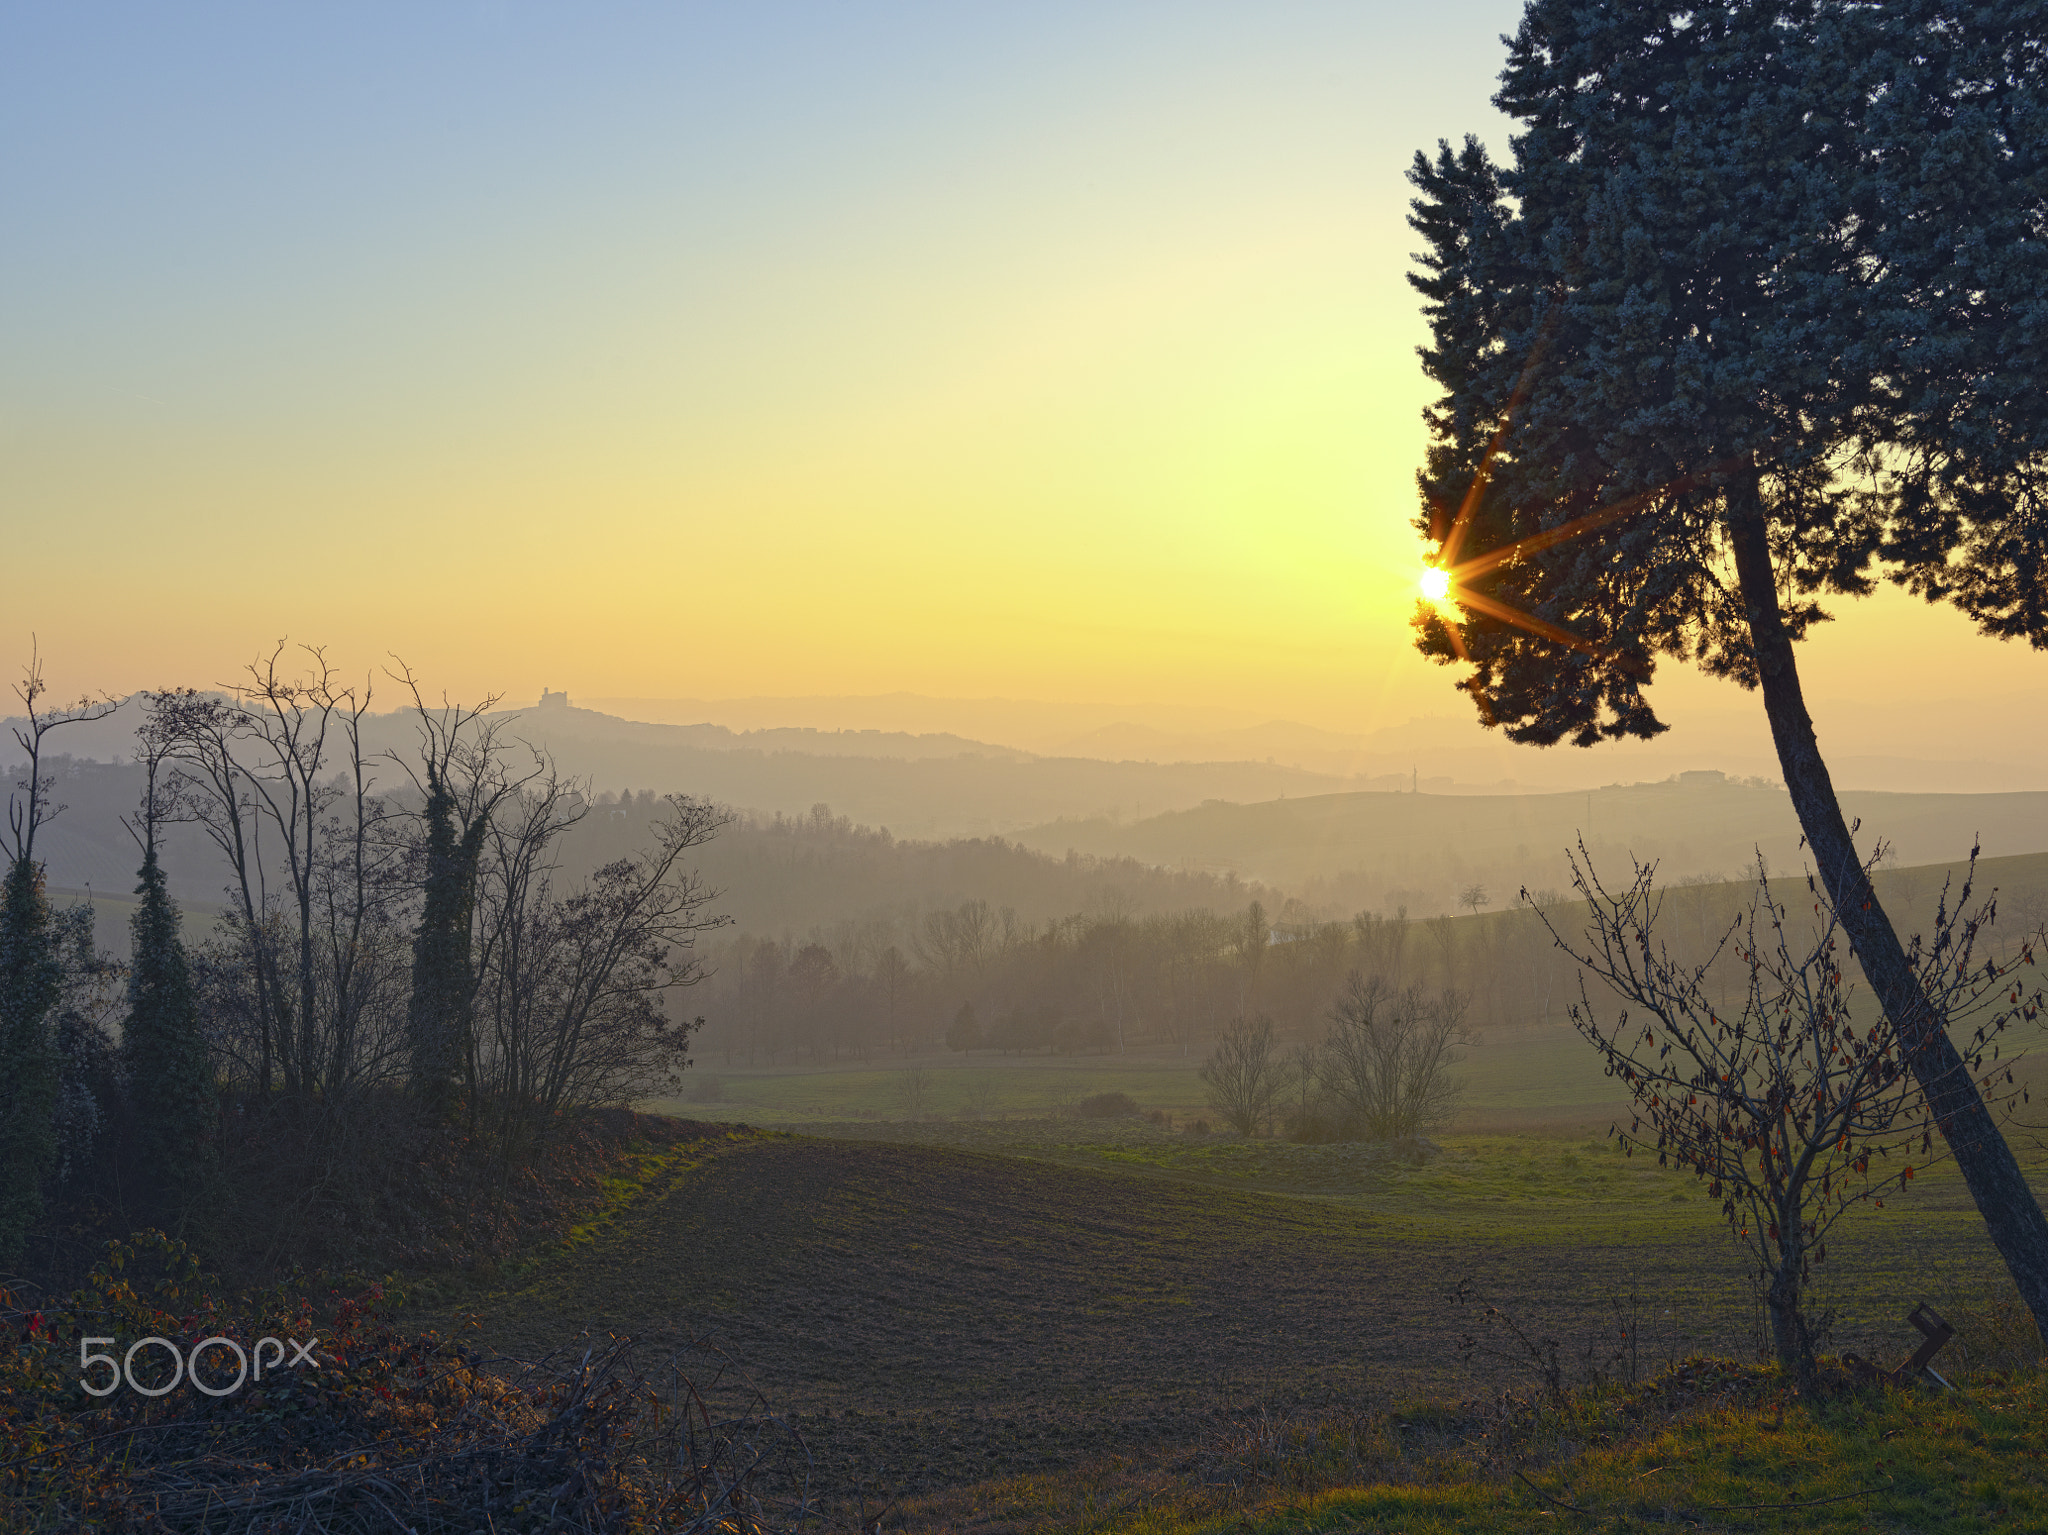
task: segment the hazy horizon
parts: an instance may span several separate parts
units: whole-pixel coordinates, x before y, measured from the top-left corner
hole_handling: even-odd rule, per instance
[[[734,700],[924,697],[1051,701],[1003,722],[965,710],[927,726],[1044,753],[1119,724],[1188,735],[1284,720],[1351,737],[1470,707],[1409,642],[1421,550],[1409,525],[1425,434],[1405,171],[1414,151],[1476,128],[1502,149],[1507,125],[1488,103],[1513,0],[1467,0],[1420,16],[1334,5],[836,11],[797,5],[728,12],[502,5],[455,14],[371,6],[339,18],[245,6],[16,15],[0,114],[19,150],[0,170],[16,229],[0,260],[9,291],[37,296],[0,316],[0,453],[21,559],[41,573],[11,609],[18,658],[36,635],[57,694],[224,681],[278,635],[328,644],[344,670],[367,674],[394,653],[453,696]],[[2048,725],[2011,702],[2038,687],[2038,660],[1896,590],[1837,608],[1803,649],[1808,696],[1831,754],[1989,765],[1997,785],[2048,754]],[[1701,766],[1771,771],[1758,701],[1667,664],[1651,690],[1673,733],[1569,767],[1463,724],[1467,747],[1501,759],[1486,781],[1600,783]],[[795,713],[757,725],[909,729],[884,717]]]

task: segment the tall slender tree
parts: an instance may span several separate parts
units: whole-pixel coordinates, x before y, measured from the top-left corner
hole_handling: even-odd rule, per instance
[[[60,1066],[46,1022],[60,992],[61,970],[50,940],[49,908],[44,896],[41,869],[30,857],[15,853],[0,893],[0,1260],[12,1259],[42,1209],[42,1185],[56,1159],[54,1118]]]
[[[457,1070],[463,1058],[463,1041],[468,1032],[475,981],[470,958],[476,864],[488,822],[479,818],[459,833],[456,824],[457,801],[436,763],[428,762],[424,818],[422,901],[413,947],[412,987],[407,1017],[411,1087],[430,1116],[445,1114],[452,1104]]]
[[[1440,594],[1415,620],[1424,653],[1471,669],[1463,681],[1485,721],[1530,744],[1652,736],[1666,729],[1644,692],[1660,657],[1688,661],[1761,692],[1787,786],[1829,897],[2029,1309],[2048,1328],[2048,1225],[1871,884],[1827,772],[1800,685],[1795,644],[1824,614],[1823,597],[1865,595],[1884,576],[1966,610],[1990,633],[2048,645],[2047,407],[2041,403],[2044,343],[2043,17],[2033,6],[1777,0],[1651,5],[1634,0],[1530,0],[1495,101],[1520,122],[1510,165],[1496,167],[1475,141],[1415,159],[1415,227],[1428,243],[1416,277],[1433,331],[1424,366],[1441,386],[1421,492]]]
[[[176,813],[176,790],[165,767],[177,743],[178,709],[191,695],[171,692],[154,698],[138,733],[139,759],[144,771],[143,799],[129,827],[144,855],[135,890],[140,902],[131,920],[132,952],[122,1044],[136,1141],[144,1172],[155,1192],[167,1205],[181,1206],[203,1182],[214,1110],[213,1079],[175,904],[170,896],[159,856],[161,826]]]
[[[486,719],[496,696],[474,707],[426,704],[417,680],[403,667],[392,675],[413,694],[420,735],[420,771],[411,774],[423,796],[420,881],[421,905],[413,942],[413,962],[407,1018],[410,1087],[428,1115],[443,1116],[453,1107],[458,1077],[473,1054],[474,1015],[478,978],[474,960],[476,899],[480,866],[496,809],[546,768],[545,760],[536,756],[531,773],[509,773],[494,723]]]
[[[61,1072],[49,1024],[62,987],[62,969],[52,933],[42,867],[34,855],[37,830],[63,808],[50,800],[55,781],[43,768],[43,744],[51,731],[71,722],[101,717],[115,705],[84,700],[69,707],[49,708],[39,656],[33,655],[17,691],[26,719],[12,731],[26,761],[8,795],[5,854],[9,863],[0,891],[0,1261],[13,1259],[42,1210],[43,1184],[54,1165],[58,1146],[54,1119]]]

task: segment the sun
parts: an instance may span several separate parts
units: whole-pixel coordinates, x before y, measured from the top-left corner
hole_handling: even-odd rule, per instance
[[[1447,599],[1451,582],[1449,572],[1441,567],[1432,566],[1424,569],[1419,578],[1419,586],[1424,597],[1430,601],[1439,603]]]

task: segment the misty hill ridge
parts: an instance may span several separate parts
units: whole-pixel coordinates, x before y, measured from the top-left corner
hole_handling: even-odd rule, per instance
[[[803,814],[822,802],[861,824],[888,828],[901,837],[995,836],[1065,816],[1135,816],[1218,798],[1249,801],[1359,787],[1355,780],[1266,763],[1120,763],[1080,758],[1050,758],[953,736],[779,727],[740,733],[719,725],[649,723],[561,704],[498,711],[493,717],[507,737],[546,748],[566,774],[587,778],[601,792],[624,789],[687,793],[762,815]],[[140,707],[130,702],[105,719],[66,727],[49,737],[48,750],[99,763],[132,759]],[[412,711],[396,710],[366,716],[363,737],[371,753],[415,754],[419,736]],[[0,736],[0,750],[13,745],[11,736]]]
[[[1016,834],[1016,842],[1059,857],[1070,850],[1263,883],[1298,894],[1312,905],[1346,910],[1409,907],[1413,914],[1450,910],[1461,890],[1483,885],[1495,906],[1509,903],[1518,889],[1570,888],[1566,851],[1583,841],[1604,879],[1622,879],[1635,859],[1658,862],[1661,882],[1711,874],[1739,878],[1759,850],[1776,873],[1803,867],[1800,827],[1783,790],[1694,772],[1678,780],[1571,793],[1499,795],[1337,793],[1251,804],[1211,803],[1128,822],[1094,818],[1053,822]],[[1979,840],[1987,858],[2048,851],[2048,791],[1989,794],[1900,794],[1852,790],[1841,795],[1846,814],[1863,822],[1859,846],[1881,837],[1897,862],[1909,865],[1957,862]]]
[[[1775,861],[1796,863],[1797,834],[1781,795],[1767,814],[1749,799],[1680,802],[1632,821],[1628,789],[1595,790],[1590,824],[1568,813],[1583,792],[1474,790],[1428,768],[1464,759],[1448,748],[1428,749],[1451,725],[1426,718],[1376,733],[1374,743],[1404,742],[1416,749],[1378,763],[1420,761],[1423,771],[1368,775],[1313,771],[1276,760],[1109,761],[1094,755],[1044,756],[955,734],[635,721],[560,701],[496,714],[506,735],[548,748],[566,773],[588,779],[598,791],[686,792],[764,816],[805,814],[821,803],[854,822],[910,838],[1018,836],[1056,855],[1075,849],[1270,882],[1285,889],[1348,880],[1326,899],[1347,908],[1376,907],[1403,890],[1417,910],[1448,907],[1453,881],[1475,879],[1504,890],[1565,883],[1561,852],[1587,826],[1593,848],[1663,858],[1669,873],[1740,869],[1759,842]],[[1912,861],[1941,861],[1966,854],[1973,833],[1983,832],[1988,853],[2040,850],[2035,793],[1878,795],[1850,790],[1846,799]],[[1181,737],[1130,724],[1098,730],[1095,750],[1152,748],[1156,757],[1203,742],[1225,749],[1278,730],[1304,752],[1335,734],[1274,722]],[[130,704],[106,720],[68,727],[51,738],[52,749],[98,762],[131,757],[139,707]],[[412,756],[418,736],[411,712],[391,710],[364,720],[367,747]],[[78,877],[131,882],[130,851],[114,820],[129,803],[102,807],[113,836]],[[1943,786],[1987,788],[1980,780],[1921,764]],[[1567,754],[1565,764],[1610,771],[1618,761]],[[1949,817],[1911,808],[1920,801],[1958,803]],[[1197,820],[1135,827],[1162,814],[1198,814]],[[1320,800],[1353,804],[1349,811],[1302,809]],[[1488,763],[1474,749],[1468,786]],[[1606,815],[1598,807],[1615,793],[1625,797]]]
[[[576,705],[544,705],[496,712],[491,718],[503,722],[512,734],[554,740],[569,738],[590,742],[638,742],[693,750],[783,752],[832,757],[847,756],[914,761],[970,756],[1026,761],[1035,754],[942,732],[925,734],[869,729],[831,730],[792,726],[739,730],[706,722],[688,724],[636,721]]]

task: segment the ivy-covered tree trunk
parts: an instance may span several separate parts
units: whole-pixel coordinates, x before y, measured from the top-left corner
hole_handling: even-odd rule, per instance
[[[42,1209],[43,1185],[54,1164],[56,1152],[55,1112],[60,1066],[47,1024],[61,990],[61,970],[54,953],[40,867],[28,858],[16,858],[0,894],[0,1262],[14,1259]]]
[[[458,836],[455,798],[439,775],[430,773],[421,914],[415,936],[408,1027],[411,1087],[426,1110],[437,1117],[448,1112],[453,1104],[457,1073],[468,1034],[473,989],[471,930],[477,866],[486,825],[482,817]]]
[[[133,954],[121,1051],[128,1073],[135,1136],[146,1178],[168,1203],[181,1204],[203,1180],[214,1107],[212,1078],[175,906],[170,899],[154,845],[147,846],[136,892],[141,902],[131,922]]]
[[[1804,702],[1794,651],[1781,615],[1765,525],[1753,476],[1734,488],[1729,528],[1742,596],[1747,609],[1763,698],[1787,787],[1819,872],[1876,998],[1894,1023],[1916,1080],[2029,1311],[2048,1333],[2048,1220],[1936,1011],[1932,1008],[1854,847]]]

